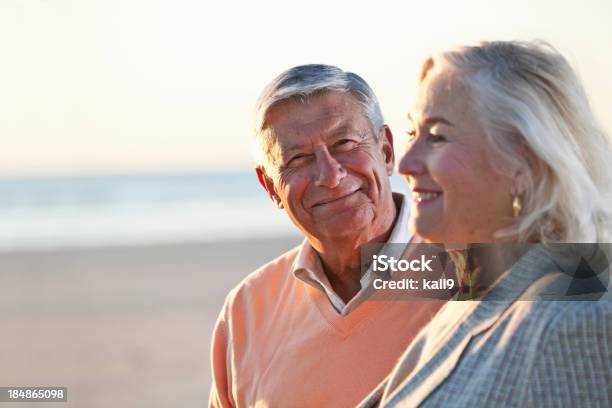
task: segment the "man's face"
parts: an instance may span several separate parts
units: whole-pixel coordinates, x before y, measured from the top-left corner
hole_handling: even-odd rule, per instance
[[[264,169],[258,169],[258,177],[278,207],[284,208],[295,225],[308,236],[320,240],[356,234],[366,241],[384,233],[393,220],[393,203],[388,176],[392,173],[394,159],[391,133],[385,126],[376,138],[370,122],[363,114],[361,107],[351,94],[340,92],[330,92],[309,98],[305,101],[288,101],[272,108],[266,116],[268,153],[268,163]]]

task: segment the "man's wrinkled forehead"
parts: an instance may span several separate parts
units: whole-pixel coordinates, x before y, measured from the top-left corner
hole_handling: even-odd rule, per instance
[[[277,128],[284,126],[304,126],[313,125],[317,122],[328,117],[332,117],[344,115],[348,112],[357,111],[361,112],[361,106],[359,102],[351,93],[342,91],[326,91],[305,96],[303,95],[297,95],[277,102],[270,106],[266,111],[262,128],[266,128],[271,126]]]
[[[350,94],[340,93],[337,95],[328,95],[328,97],[312,98],[308,100],[288,101],[273,107],[267,112],[264,130],[261,134],[268,149],[268,153],[275,157],[289,154],[293,151],[303,149],[316,140],[333,140],[348,134],[356,134],[363,137],[367,135],[370,126],[369,121],[363,114],[360,105]]]
[[[287,116],[283,117],[282,121],[270,121],[270,126],[266,129],[265,134],[287,149],[301,145],[300,140],[312,137],[319,137],[327,139],[353,131],[358,127],[353,117],[344,112],[334,111],[323,111],[316,116],[300,115]]]

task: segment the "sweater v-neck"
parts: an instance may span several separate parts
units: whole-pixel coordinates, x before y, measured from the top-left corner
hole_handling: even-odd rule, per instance
[[[309,285],[303,284],[308,296],[329,326],[341,337],[346,337],[355,330],[365,325],[393,303],[397,295],[390,299],[380,300],[372,300],[368,298],[365,299],[348,313],[344,315],[336,310],[323,291],[315,289]]]

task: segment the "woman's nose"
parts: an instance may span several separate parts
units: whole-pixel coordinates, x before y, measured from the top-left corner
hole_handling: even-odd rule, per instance
[[[414,176],[419,175],[425,173],[426,169],[424,158],[424,154],[415,142],[406,148],[400,159],[398,163],[398,172],[405,176]]]

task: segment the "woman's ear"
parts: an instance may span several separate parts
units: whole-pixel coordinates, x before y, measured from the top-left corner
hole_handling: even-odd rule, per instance
[[[516,170],[513,179],[512,192],[511,190],[512,195],[523,196],[527,190],[528,186],[528,182],[530,169],[525,167]]]
[[[279,209],[284,209],[283,205],[279,195],[277,193],[272,178],[268,176],[263,166],[257,166],[255,169],[258,180],[261,185],[266,191],[271,199]]]
[[[523,141],[518,152],[521,158],[520,163],[514,170],[513,189],[514,189],[513,194],[524,195],[532,182],[531,180],[538,180],[542,178],[546,171],[546,164],[527,146],[525,141]]]

